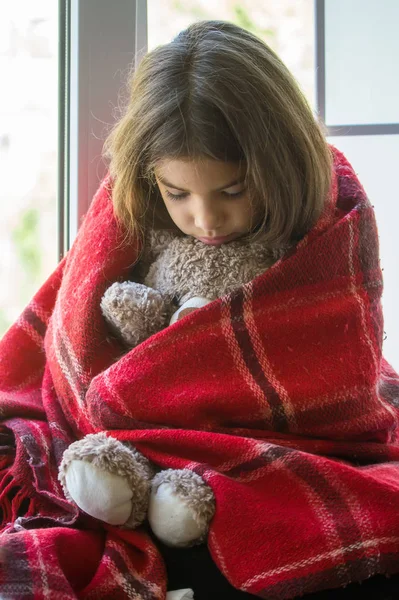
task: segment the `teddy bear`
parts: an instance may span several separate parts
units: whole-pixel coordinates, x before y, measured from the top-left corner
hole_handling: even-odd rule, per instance
[[[174,470],[160,470],[130,444],[121,442],[102,432],[88,435],[70,445],[63,454],[59,475],[66,497],[74,502],[86,513],[109,524],[135,528],[147,520],[155,536],[168,546],[185,547],[204,542],[215,510],[215,500],[212,490],[199,475],[188,469]],[[122,339],[128,351],[164,328],[172,325],[194,310],[199,310],[216,299],[253,280],[278,260],[287,248],[269,249],[259,235],[257,239],[239,239],[218,246],[206,244],[190,236],[174,235],[164,231],[157,246],[153,232],[152,247],[157,247],[157,256],[146,271],[141,284],[139,276],[135,281],[114,282],[105,292],[101,301],[101,310],[110,329]]]

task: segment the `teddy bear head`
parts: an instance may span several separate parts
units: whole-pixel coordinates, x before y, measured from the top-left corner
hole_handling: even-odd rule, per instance
[[[176,236],[163,248],[151,266],[144,280],[144,285],[157,290],[170,302],[174,300],[180,306],[195,297],[204,298],[212,301],[230,292],[260,275],[280,258],[284,254],[284,249],[272,250],[265,245],[263,236],[250,240],[237,240],[217,246],[207,245],[191,236]]]

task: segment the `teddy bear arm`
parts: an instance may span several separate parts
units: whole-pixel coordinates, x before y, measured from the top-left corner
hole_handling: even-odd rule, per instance
[[[168,318],[171,313],[171,307],[160,292],[137,282],[126,281],[124,282],[116,282],[107,289],[101,301],[101,309],[105,319],[115,333],[129,346],[134,347],[167,325]]]

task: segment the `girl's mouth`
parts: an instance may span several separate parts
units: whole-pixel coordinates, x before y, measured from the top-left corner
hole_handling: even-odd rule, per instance
[[[234,233],[228,236],[209,238],[201,238],[203,237],[197,238],[201,241],[206,244],[213,245],[219,245],[228,241],[230,241],[237,235]]]

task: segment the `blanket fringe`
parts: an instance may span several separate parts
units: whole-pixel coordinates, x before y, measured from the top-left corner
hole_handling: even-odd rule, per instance
[[[25,517],[34,515],[37,510],[35,499],[31,497],[30,490],[26,487],[16,483],[14,478],[8,467],[0,473],[0,507],[2,527],[15,522],[17,518],[23,516]]]

